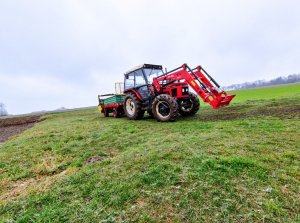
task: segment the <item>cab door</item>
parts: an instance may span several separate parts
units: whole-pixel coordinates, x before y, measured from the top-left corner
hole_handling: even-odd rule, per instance
[[[148,100],[150,95],[150,91],[148,88],[147,83],[147,79],[146,79],[142,69],[139,69],[130,73],[125,76],[124,87],[125,90],[132,88],[136,90],[140,95],[142,97],[143,101],[147,101]]]

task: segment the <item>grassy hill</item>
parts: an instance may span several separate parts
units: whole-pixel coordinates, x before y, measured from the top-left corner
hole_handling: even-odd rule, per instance
[[[194,118],[182,118],[172,123],[161,123],[149,118],[138,121],[130,121],[125,118],[105,118],[93,109],[46,115],[46,120],[37,124],[32,128],[0,145],[0,222],[181,222],[300,222],[300,202],[300,153],[300,84],[270,88],[236,91],[237,96],[231,106],[218,110],[203,106]]]

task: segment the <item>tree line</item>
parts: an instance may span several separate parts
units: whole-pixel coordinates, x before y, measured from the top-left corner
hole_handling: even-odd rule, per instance
[[[228,86],[224,87],[224,90],[232,90],[245,89],[261,87],[273,86],[276,85],[289,84],[296,83],[300,82],[300,74],[294,74],[284,77],[278,77],[274,79],[267,81],[263,80],[259,80],[252,82],[247,82],[240,84],[235,84]]]

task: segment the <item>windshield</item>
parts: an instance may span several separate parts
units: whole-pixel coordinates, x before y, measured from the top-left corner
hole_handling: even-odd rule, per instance
[[[148,81],[149,84],[151,84],[153,80],[153,78],[157,77],[163,74],[162,70],[160,69],[154,69],[148,68],[144,68],[144,72]]]

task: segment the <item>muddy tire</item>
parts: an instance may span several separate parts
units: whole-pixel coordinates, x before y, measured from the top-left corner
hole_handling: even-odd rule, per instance
[[[142,105],[141,101],[137,98],[135,94],[130,93],[126,95],[124,102],[124,111],[127,117],[132,120],[137,120],[142,119],[144,115],[144,111],[142,109]]]
[[[179,113],[183,116],[191,116],[195,115],[198,111],[200,107],[200,103],[199,99],[197,95],[193,93],[189,93],[190,97],[189,99],[183,99],[178,100],[179,109]]]
[[[158,95],[154,100],[152,104],[152,111],[153,115],[157,120],[162,122],[173,121],[177,118],[178,114],[178,104],[175,98],[174,98],[167,94],[160,94],[162,95]]]

